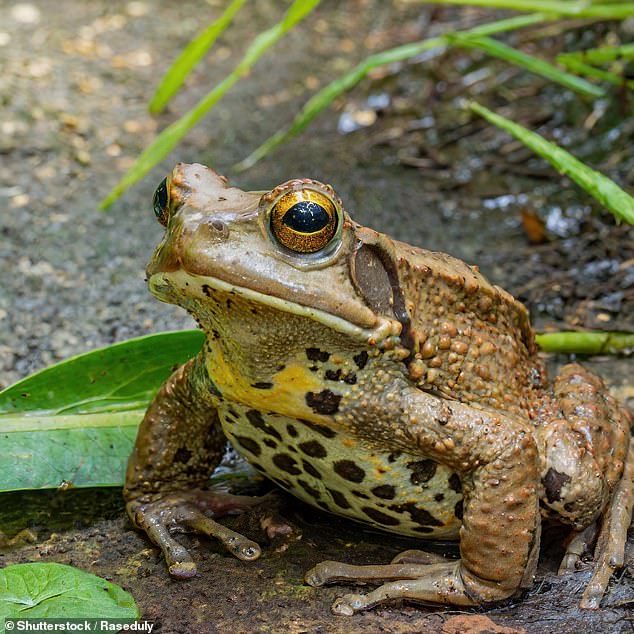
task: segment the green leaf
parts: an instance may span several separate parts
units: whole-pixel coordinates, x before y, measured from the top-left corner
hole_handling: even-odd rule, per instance
[[[469,106],[472,111],[477,113],[493,124],[509,133],[537,154],[551,163],[560,173],[568,176],[588,193],[604,206],[616,217],[634,225],[634,199],[609,178],[587,166],[562,148],[520,125],[492,112],[480,104],[471,101]]]
[[[247,0],[233,0],[219,18],[213,22],[187,45],[162,78],[149,105],[150,112],[157,113],[161,111],[177,91],[193,68],[213,45],[218,37],[225,31],[246,1]]]
[[[585,80],[557,68],[548,62],[522,52],[492,38],[455,33],[447,36],[450,42],[460,47],[478,49],[490,55],[506,61],[517,66],[524,68],[574,91],[594,97],[601,97],[605,95],[605,91],[601,88],[592,84]]]
[[[612,354],[620,352],[634,350],[634,333],[622,332],[568,332],[562,331],[553,333],[544,333],[536,335],[536,340],[541,349],[547,352],[584,354],[592,355],[597,354]]]
[[[634,3],[616,1],[612,3],[605,3],[582,0],[576,2],[571,0],[430,0],[418,0],[425,4],[445,5],[475,6],[494,9],[505,9],[523,12],[538,12],[549,13],[553,15],[582,18],[613,19],[626,19],[634,15]]]
[[[131,622],[140,617],[140,611],[131,595],[116,585],[94,575],[70,566],[56,563],[26,563],[8,566],[0,571],[0,623],[4,626],[4,618],[78,618],[91,620],[99,618],[126,619]]]
[[[158,136],[140,155],[130,169],[100,204],[102,209],[110,205],[127,189],[143,177],[156,165],[167,156],[174,147],[194,126],[225,94],[237,81],[247,74],[260,57],[319,4],[321,0],[294,0],[281,21],[269,29],[261,33],[252,41],[243,57],[231,73],[227,76],[187,113],[162,131]]]
[[[241,171],[247,169],[305,128],[317,115],[331,104],[338,96],[354,87],[375,68],[409,59],[424,52],[445,46],[449,43],[449,37],[459,35],[455,33],[427,39],[393,48],[367,57],[345,75],[331,82],[312,97],[304,106],[288,127],[282,129],[269,138],[242,161],[234,166],[235,170]],[[517,29],[548,20],[546,16],[539,14],[521,16],[480,25],[464,32],[465,35],[484,36]]]
[[[132,448],[137,428],[151,399],[162,383],[174,369],[195,355],[202,347],[203,335],[200,331],[183,331],[146,336],[83,354],[45,369],[9,387],[0,393],[0,491],[57,487],[66,481],[77,487],[120,485],[123,481],[126,463]]]

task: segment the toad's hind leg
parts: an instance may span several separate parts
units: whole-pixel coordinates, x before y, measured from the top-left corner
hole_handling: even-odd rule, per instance
[[[584,367],[574,363],[563,366],[553,383],[553,407],[544,413],[535,433],[543,459],[541,475],[546,497],[542,501],[562,522],[574,525],[577,531],[567,548],[560,571],[564,572],[573,570],[583,551],[594,539],[594,526],[598,527],[598,537],[595,552],[595,571],[580,603],[581,608],[598,608],[612,573],[623,564],[625,542],[634,503],[634,456],[631,438],[632,415],[610,395],[602,380]]]
[[[624,565],[624,555],[628,529],[631,523],[634,506],[634,442],[630,441],[629,449],[622,478],[618,484],[611,501],[604,513],[595,550],[595,567],[591,580],[583,594],[580,604],[580,608],[591,609],[598,609],[612,574]]]

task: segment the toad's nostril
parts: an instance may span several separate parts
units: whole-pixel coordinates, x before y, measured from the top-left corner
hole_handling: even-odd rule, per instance
[[[210,222],[210,226],[217,235],[218,233],[218,237],[227,238],[229,235],[229,229],[226,223],[220,220],[216,219]]]

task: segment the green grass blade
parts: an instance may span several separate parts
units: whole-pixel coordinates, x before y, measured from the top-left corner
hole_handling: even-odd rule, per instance
[[[634,90],[634,80],[627,79],[621,74],[592,66],[591,64],[600,65],[616,63],[618,68],[618,63],[634,59],[634,44],[618,46],[611,46],[567,53],[563,53],[557,56],[557,62],[563,66],[578,74],[602,80],[618,86],[626,86],[629,90]]]
[[[634,3],[623,2],[602,4],[596,3],[589,3],[585,0],[578,1],[556,0],[418,0],[425,4],[445,5],[474,6],[495,9],[505,9],[523,12],[539,12],[568,17],[606,19],[626,19],[634,15]]]
[[[613,354],[621,352],[634,350],[634,333],[622,332],[563,332],[545,333],[536,335],[537,342],[541,349],[547,352],[586,354],[590,355],[599,354]]]
[[[325,86],[307,102],[288,127],[281,129],[257,148],[233,168],[239,171],[247,169],[267,155],[280,145],[299,133],[322,111],[326,108],[340,95],[349,90],[362,80],[373,68],[409,59],[424,52],[447,45],[449,39],[445,36],[439,36],[393,48],[367,57],[346,74]],[[522,28],[546,20],[546,16],[538,14],[507,19],[481,25],[464,32],[465,35],[484,36]]]
[[[157,164],[166,157],[173,148],[209,110],[214,106],[235,83],[244,76],[263,54],[299,22],[305,18],[320,2],[320,0],[294,0],[281,21],[269,29],[261,33],[252,41],[243,57],[230,74],[226,77],[187,113],[162,131],[158,136],[141,154],[130,169],[100,204],[102,209],[110,205],[127,189],[143,177]]]
[[[579,93],[595,97],[601,97],[605,95],[605,90],[583,79],[559,69],[545,61],[513,48],[492,38],[480,36],[473,36],[457,33],[446,36],[452,44],[465,48],[476,49],[542,76],[547,79]]]
[[[150,112],[157,113],[161,111],[177,91],[193,68],[213,45],[218,37],[227,29],[235,16],[247,0],[233,0],[226,9],[223,14],[196,37],[190,41],[162,78],[150,102],[149,107]]]
[[[58,487],[64,480],[77,487],[121,485],[138,426],[150,401],[162,383],[174,369],[195,355],[202,348],[203,334],[199,331],[185,331],[146,336],[80,355],[34,374],[0,392],[0,491]]]
[[[492,112],[479,104],[472,102],[469,107],[474,112],[483,117],[492,124],[506,131],[537,154],[548,161],[562,174],[566,175],[604,206],[616,217],[634,225],[634,199],[611,180],[600,173],[588,167],[562,148],[520,125]]]
[[[565,53],[560,54],[557,58],[557,60],[577,59],[584,62],[597,65],[610,63],[615,61],[626,60],[634,60],[634,44],[627,44],[616,46],[608,46]]]

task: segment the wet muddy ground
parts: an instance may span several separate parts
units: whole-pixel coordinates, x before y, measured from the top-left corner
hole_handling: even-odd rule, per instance
[[[0,3],[0,92],[3,98],[0,177],[4,211],[0,219],[0,388],[40,368],[71,355],[134,336],[192,325],[179,309],[158,303],[145,291],[143,268],[162,232],[149,205],[154,188],[176,161],[203,162],[228,175],[242,188],[267,189],[292,177],[305,176],[332,183],[354,219],[423,247],[449,252],[481,267],[483,272],[527,303],[538,329],[584,327],[634,331],[634,231],[618,225],[583,193],[515,143],[461,110],[458,98],[467,95],[550,136],[625,186],[634,185],[634,160],[630,152],[634,127],[628,97],[617,90],[595,105],[528,75],[473,54],[438,52],[407,65],[377,71],[294,140],[246,173],[232,174],[229,169],[278,128],[318,88],[370,53],[484,19],[480,11],[430,10],[414,3],[369,1],[327,2],[260,63],[248,79],[239,83],[162,165],[104,214],[96,206],[155,133],[189,107],[232,68],[252,35],[281,16],[284,3],[264,0],[245,10],[192,77],[165,114],[153,119],[145,108],[158,77],[199,27],[217,14],[222,2],[61,2]],[[342,587],[314,589],[302,585],[302,573],[324,557],[359,563],[384,562],[414,542],[369,532],[280,496],[280,511],[296,528],[288,542],[267,544],[256,512],[227,522],[264,544],[262,559],[249,565],[237,561],[208,540],[184,536],[199,563],[200,576],[185,583],[170,580],[155,548],[126,522],[118,491],[9,493],[0,496],[0,529],[11,536],[27,525],[39,531],[40,542],[1,553],[0,564],[38,560],[70,563],[119,583],[134,595],[143,613],[163,632],[634,632],[634,584],[629,567],[614,583],[601,611],[583,614],[575,607],[589,572],[556,578],[562,533],[554,532],[546,542],[535,587],[525,599],[490,610],[463,611],[395,605],[348,619],[330,615],[329,606]],[[608,38],[609,26],[571,24],[569,35],[523,33],[522,44],[552,54],[563,47],[592,46]],[[588,360],[622,398],[634,402],[631,357]],[[612,36],[631,41],[633,25],[626,25]],[[550,358],[553,368],[566,359]]]

